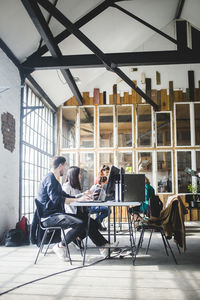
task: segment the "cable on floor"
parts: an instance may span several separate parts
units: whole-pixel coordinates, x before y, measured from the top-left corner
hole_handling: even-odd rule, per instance
[[[84,265],[69,269],[53,273],[43,277],[38,278],[33,280],[19,285],[5,291],[1,293],[0,292],[0,296],[1,296],[17,289],[27,285],[30,284],[34,283],[41,280],[46,279],[50,277],[54,276],[67,272],[80,269],[92,266],[105,260],[107,257],[104,258],[87,265]]]

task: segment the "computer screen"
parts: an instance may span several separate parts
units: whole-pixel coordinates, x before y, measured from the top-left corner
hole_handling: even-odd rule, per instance
[[[141,202],[145,201],[145,174],[123,174],[122,177],[122,201],[127,202]]]
[[[106,200],[111,200],[115,199],[115,187],[116,181],[120,181],[119,180],[120,169],[114,166],[112,166],[110,172],[107,185],[106,192]]]

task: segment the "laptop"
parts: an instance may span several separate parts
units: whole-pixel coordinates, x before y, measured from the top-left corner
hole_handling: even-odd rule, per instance
[[[100,188],[97,190],[101,189],[100,190],[99,194],[97,198],[90,201],[80,201],[83,203],[101,203],[106,201],[106,193],[104,189],[102,188]],[[95,191],[94,192],[95,194]]]

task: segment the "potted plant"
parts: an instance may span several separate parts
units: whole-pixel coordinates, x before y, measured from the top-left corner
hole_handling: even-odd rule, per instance
[[[193,194],[193,199],[190,203],[191,207],[195,207],[196,205],[195,206],[197,199],[198,201],[198,194],[200,191],[200,185],[194,184],[189,184],[187,188],[188,188],[189,192]]]

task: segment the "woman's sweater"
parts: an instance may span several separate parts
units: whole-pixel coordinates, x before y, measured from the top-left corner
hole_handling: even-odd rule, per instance
[[[77,198],[81,196],[82,196],[82,194],[80,190],[72,188],[72,187],[69,182],[65,182],[67,183],[64,183],[62,187],[63,191],[65,191],[68,195],[72,196],[76,196]],[[65,211],[66,213],[75,214],[76,216],[77,212],[77,207],[73,206],[69,204],[65,204]]]

